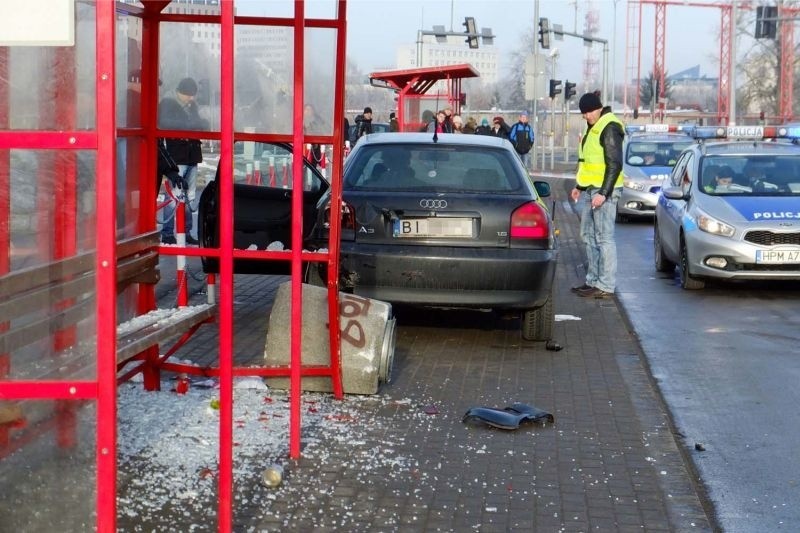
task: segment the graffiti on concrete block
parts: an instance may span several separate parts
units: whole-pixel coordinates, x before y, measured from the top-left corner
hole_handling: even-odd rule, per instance
[[[371,302],[369,299],[364,298],[349,294],[341,294],[340,299],[339,311],[341,318],[349,319],[344,325],[341,330],[341,338],[356,348],[363,348],[366,344],[366,338],[364,328],[359,318],[367,315]]]

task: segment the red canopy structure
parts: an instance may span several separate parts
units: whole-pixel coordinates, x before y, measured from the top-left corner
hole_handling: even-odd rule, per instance
[[[397,115],[400,131],[417,131],[428,119],[421,115],[420,106],[423,99],[436,100],[434,111],[449,106],[457,113],[463,103],[463,94],[461,90],[461,79],[481,76],[470,64],[459,64],[440,67],[430,67],[376,72],[370,73],[370,79],[372,84],[386,87],[398,91],[398,111]],[[441,80],[447,81],[444,93],[439,92],[428,94]],[[384,82],[375,84],[375,81]]]

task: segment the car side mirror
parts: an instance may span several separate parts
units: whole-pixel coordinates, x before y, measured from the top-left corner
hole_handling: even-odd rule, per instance
[[[551,190],[549,182],[539,181],[534,181],[534,186],[538,195],[541,197],[549,197],[551,194]]]
[[[671,186],[662,189],[662,194],[667,198],[673,200],[685,200],[688,198],[688,194],[684,194],[683,188]]]

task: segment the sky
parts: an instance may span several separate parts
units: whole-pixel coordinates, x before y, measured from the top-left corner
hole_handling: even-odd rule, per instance
[[[551,24],[561,24],[565,31],[582,34],[588,8],[592,5],[599,18],[599,30],[595,37],[609,41],[609,69],[612,62],[616,64],[615,76],[621,77],[625,71],[627,1],[601,0],[538,0],[349,0],[348,5],[348,55],[366,72],[389,66],[394,68],[395,49],[398,45],[414,43],[418,29],[431,30],[433,25],[443,25],[451,31],[463,31],[464,16],[475,16],[477,28],[489,27],[497,37],[495,45],[501,52],[501,57],[518,48],[524,35],[533,28],[539,31],[534,9],[538,3],[538,17],[547,17]],[[666,62],[668,72],[676,72],[701,64],[701,73],[715,78],[718,74],[718,34],[720,14],[718,9],[677,6],[667,8],[666,34],[667,38]],[[551,48],[558,48],[556,77],[574,80],[582,79],[585,48],[581,39],[566,36],[563,41],[552,40]],[[646,73],[652,69],[654,42],[653,21],[656,13],[652,6],[644,6],[642,29],[642,71]],[[596,44],[597,64],[602,65],[602,45]],[[616,3],[616,33],[614,25]]]
[[[432,30],[433,25],[444,25],[448,31],[463,31],[464,16],[475,17],[477,29],[488,27],[496,35],[495,46],[501,51],[501,63],[510,51],[518,49],[525,33],[539,28],[535,11],[538,4],[538,17],[548,17],[551,24],[561,24],[565,31],[582,34],[587,12],[591,6],[598,15],[599,30],[595,37],[609,41],[609,76],[619,82],[625,74],[626,38],[628,2],[624,0],[347,0],[348,56],[364,73],[395,68],[397,46],[414,44],[418,30]],[[668,6],[666,18],[666,64],[668,73],[674,73],[700,64],[702,76],[718,77],[718,68],[720,11],[716,8],[677,6]],[[555,77],[578,81],[582,79],[585,48],[581,39],[567,36],[561,41],[552,40],[551,48],[558,48]],[[652,70],[654,43],[654,6],[645,5],[643,10],[641,71],[644,76]],[[292,1],[265,2],[261,0],[237,0],[237,12],[277,16],[291,16]],[[335,11],[336,0],[306,0],[307,17],[333,18]],[[602,45],[596,43],[596,60],[602,66]]]

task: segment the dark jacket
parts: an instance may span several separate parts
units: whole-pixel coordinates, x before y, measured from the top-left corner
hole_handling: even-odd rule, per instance
[[[197,104],[193,101],[184,107],[176,98],[165,98],[159,104],[158,114],[159,120],[159,128],[167,130],[208,130],[208,122],[199,115]],[[197,139],[166,138],[166,147],[170,155],[178,165],[195,165],[202,162],[202,149],[201,141]]]
[[[361,119],[359,121],[359,117],[356,117],[357,128],[356,131],[356,141],[365,135],[372,133],[372,119],[366,119],[360,114]]]
[[[392,132],[398,132],[399,130],[399,124],[397,118],[391,118],[389,124],[389,131]]]
[[[509,127],[503,120],[499,124],[499,128],[496,132],[492,126],[490,129],[490,135],[503,138],[508,139],[509,131]]]
[[[532,128],[530,124],[519,121],[512,126],[509,131],[509,140],[513,145],[518,154],[523,155],[528,153],[533,145],[534,136]]]
[[[598,192],[607,198],[610,198],[613,192],[616,181],[623,167],[623,146],[624,132],[617,122],[610,122],[603,130],[600,134],[600,143],[603,149],[605,168],[603,182]],[[601,116],[611,112],[611,108],[607,106],[601,111]],[[582,142],[588,137],[585,134]]]

